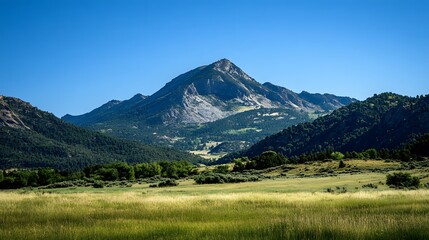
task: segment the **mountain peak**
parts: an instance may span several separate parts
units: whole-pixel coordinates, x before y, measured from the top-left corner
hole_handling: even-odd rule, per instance
[[[138,100],[143,100],[148,97],[139,93],[135,94],[131,99]]]
[[[228,59],[225,58],[221,59],[213,63],[216,67],[230,67],[231,65],[235,65]]]
[[[247,110],[258,108],[284,108],[304,110],[309,112],[316,111],[332,110],[344,105],[340,101],[326,99],[326,105],[320,106],[300,97],[291,90],[268,83],[263,85],[252,78],[228,59],[224,58],[207,65],[201,66],[180,75],[169,82],[161,89],[147,98],[139,94],[128,100],[123,101],[108,109],[104,108],[80,119],[87,119],[84,123],[78,119],[65,119],[71,122],[82,125],[87,124],[94,124],[93,119],[98,119],[99,123],[114,118],[122,118],[127,120],[131,116],[137,118],[135,122],[144,121],[149,124],[173,124],[202,123],[214,121]]]
[[[223,72],[228,72],[234,69],[235,69],[239,68],[229,60],[225,58],[224,58],[217,61],[212,64],[214,69]]]
[[[235,78],[243,78],[249,81],[255,81],[241,69],[239,67],[229,60],[225,58],[224,58],[215,62],[210,65],[213,70],[229,75]]]

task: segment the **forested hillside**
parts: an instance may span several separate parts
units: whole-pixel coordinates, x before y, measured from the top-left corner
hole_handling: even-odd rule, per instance
[[[202,160],[194,155],[171,149],[142,144],[113,138],[66,123],[49,113],[42,111],[19,99],[0,96],[0,168],[24,167],[28,168],[41,167],[53,167],[57,169],[79,169],[91,165],[120,161],[132,163],[167,160],[189,160],[195,162]]]
[[[381,149],[384,148],[390,149],[397,148],[422,135],[429,132],[429,95],[412,98],[390,93],[383,93],[372,97],[362,102],[357,102],[341,108],[326,116],[321,117],[312,122],[304,123],[287,128],[276,134],[268,137],[254,145],[241,155],[252,157],[259,155],[263,152],[269,150],[273,150],[287,156],[296,156],[305,153],[322,151],[328,148],[337,151],[360,151],[371,148]]]

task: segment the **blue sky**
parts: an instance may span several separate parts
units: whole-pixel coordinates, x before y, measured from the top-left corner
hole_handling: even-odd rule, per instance
[[[269,82],[286,87],[297,92],[304,90],[311,92],[330,93],[364,99],[376,93],[389,91],[412,96],[429,93],[429,1],[402,0],[321,0],[317,1],[231,0],[178,0],[174,1],[158,0],[149,1],[111,0],[0,0],[0,94],[21,98],[42,109],[53,113],[59,117],[67,113],[80,114],[87,112],[112,99],[125,100],[137,93],[151,95],[174,77],[198,66],[208,64],[222,58],[228,58],[259,82]]]

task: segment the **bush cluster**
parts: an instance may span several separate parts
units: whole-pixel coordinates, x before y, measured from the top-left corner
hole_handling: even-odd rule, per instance
[[[326,189],[326,192],[331,193],[347,193],[347,191],[348,191],[346,187],[342,186],[344,187],[336,186],[336,190],[330,187]]]
[[[93,186],[95,188],[104,188],[105,185],[103,181],[94,181]]]
[[[233,163],[234,163],[233,171],[236,172],[242,172],[246,170],[255,169],[265,169],[278,166],[289,163],[289,160],[281,154],[277,153],[273,151],[268,151],[264,152],[260,155],[250,159],[246,157],[234,159]]]
[[[378,185],[371,183],[363,185],[362,184],[362,188],[370,188],[377,189],[378,187]]]
[[[242,175],[244,174],[236,175],[227,174],[215,173],[206,173],[194,177],[195,182],[198,184],[215,184],[230,183],[249,182],[260,181],[262,177],[255,175]]]
[[[39,189],[47,189],[62,188],[79,187],[83,187],[89,185],[87,181],[83,180],[75,180],[73,181],[68,181],[58,182],[44,186],[39,187]]]
[[[402,187],[409,188],[413,187],[415,188],[419,188],[420,182],[419,178],[411,176],[409,173],[397,172],[399,173],[388,174],[386,177],[386,184],[393,187],[398,188],[404,188]]]
[[[170,187],[177,186],[180,184],[174,179],[166,179],[166,180],[156,183],[149,185],[149,187]]]

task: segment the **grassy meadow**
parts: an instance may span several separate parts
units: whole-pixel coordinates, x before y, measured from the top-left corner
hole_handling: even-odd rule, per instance
[[[308,174],[317,173],[332,162],[298,165],[287,172],[291,177],[280,177],[261,181],[229,184],[196,185],[192,179],[178,181],[180,186],[164,188],[149,188],[149,184],[135,184],[131,187],[115,187],[98,189],[85,187],[80,188],[17,190],[0,192],[0,239],[429,239],[429,190],[393,190],[382,184],[385,179],[386,173],[367,171],[360,173],[348,173],[329,176],[295,177],[304,172]],[[357,161],[348,163],[349,168],[374,169],[375,161]],[[396,163],[378,162],[377,169],[397,167]],[[271,176],[285,174],[280,168],[264,173]],[[416,174],[427,175],[427,169],[413,169]],[[378,184],[378,188],[361,188],[368,183]],[[326,193],[327,188],[335,189],[335,193]],[[344,188],[348,189],[346,193],[339,193]],[[428,181],[427,176],[421,181]]]

